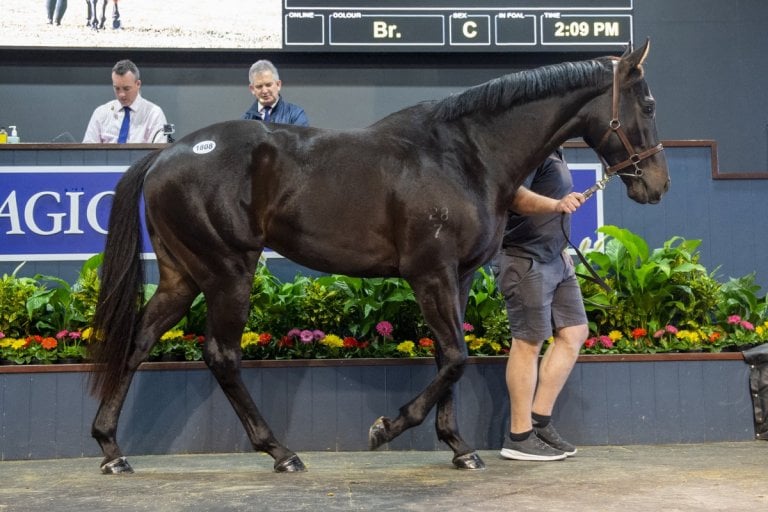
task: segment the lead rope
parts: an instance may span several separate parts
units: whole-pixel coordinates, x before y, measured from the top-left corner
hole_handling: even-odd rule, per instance
[[[581,277],[597,284],[608,293],[614,292],[609,285],[601,278],[589,263],[576,245],[571,240],[565,228],[565,217],[566,213],[561,213],[561,229],[568,244],[572,247],[580,261],[584,264],[590,275],[576,273],[577,276]],[[582,193],[587,201],[596,191],[604,189],[608,182],[616,174],[604,175],[602,179]]]

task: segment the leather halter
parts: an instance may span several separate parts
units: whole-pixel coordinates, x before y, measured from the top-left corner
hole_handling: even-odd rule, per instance
[[[613,132],[617,135],[621,141],[629,156],[626,160],[611,166],[606,166],[606,174],[610,176],[617,175],[636,177],[642,176],[643,172],[638,164],[643,160],[648,158],[663,150],[663,145],[660,143],[653,147],[640,152],[639,153],[634,149],[622,127],[619,117],[620,108],[620,86],[618,74],[618,61],[614,59],[613,63],[612,116],[609,127],[606,131],[597,147],[598,154],[609,137]],[[619,173],[619,171],[630,166],[634,167],[634,173]]]

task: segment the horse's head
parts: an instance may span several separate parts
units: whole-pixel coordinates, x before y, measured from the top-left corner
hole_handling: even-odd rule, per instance
[[[670,180],[665,156],[657,135],[655,120],[655,101],[645,80],[642,65],[649,51],[649,40],[645,45],[634,51],[629,50],[619,59],[612,60],[613,72],[613,85],[593,106],[600,111],[592,111],[590,132],[585,140],[605,162],[607,175],[620,175],[626,186],[629,197],[640,203],[657,203],[668,189]]]

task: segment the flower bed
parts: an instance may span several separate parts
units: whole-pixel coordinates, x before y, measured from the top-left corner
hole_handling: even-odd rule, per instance
[[[753,274],[721,283],[698,262],[698,241],[674,237],[653,252],[639,236],[611,225],[600,228],[605,237],[597,247],[581,247],[588,261],[611,287],[609,292],[590,281],[581,281],[591,334],[581,351],[585,354],[635,354],[734,350],[762,343],[768,329],[766,297],[759,297]],[[241,342],[244,359],[413,358],[433,355],[434,336],[422,320],[414,294],[405,281],[391,278],[362,279],[336,275],[316,277],[296,276],[292,282],[280,282],[263,263],[258,268],[253,281],[250,313]],[[16,364],[50,363],[86,359],[90,330],[88,326],[96,307],[99,286],[98,271],[102,256],[96,255],[85,263],[77,281],[73,285],[51,276],[20,277],[4,275],[0,284],[0,362]],[[468,354],[479,356],[506,355],[510,336],[503,299],[491,274],[481,267],[471,287],[464,325]],[[150,360],[172,359],[201,360],[205,328],[206,306],[202,295],[194,301],[187,315],[152,348]],[[148,284],[145,296],[150,297],[157,285]]]

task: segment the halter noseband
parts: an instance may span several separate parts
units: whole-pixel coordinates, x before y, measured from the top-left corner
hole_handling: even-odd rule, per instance
[[[626,160],[611,166],[606,165],[606,174],[609,176],[618,175],[634,177],[640,177],[644,173],[638,164],[643,160],[658,153],[663,150],[663,145],[660,143],[654,147],[643,151],[639,153],[634,149],[622,127],[619,117],[620,87],[618,76],[618,61],[614,59],[613,63],[612,113],[612,117],[609,127],[606,131],[597,147],[598,153],[611,134],[615,133],[621,141],[629,156]],[[630,166],[634,167],[634,173],[620,173],[619,171]]]

